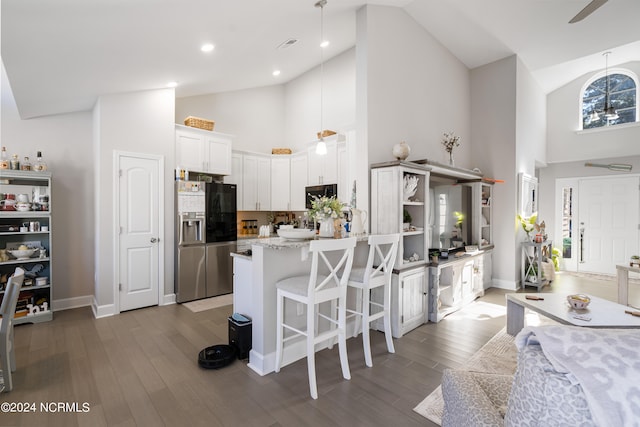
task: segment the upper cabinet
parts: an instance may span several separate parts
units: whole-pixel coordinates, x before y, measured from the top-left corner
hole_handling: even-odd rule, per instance
[[[291,161],[289,155],[274,155],[271,159],[271,209],[275,211],[286,211],[291,210],[291,186],[292,182],[291,177]]]
[[[327,154],[317,154],[315,146],[308,148],[308,185],[312,185],[333,184],[338,183],[338,164],[337,160],[338,146],[337,138],[333,137],[331,139],[327,138],[325,141],[327,148]]]
[[[270,155],[248,154],[243,154],[243,178],[242,191],[243,197],[242,210],[249,211],[267,211],[271,210],[271,162]]]
[[[189,171],[210,173],[218,175],[230,175],[232,172],[232,136],[226,134],[198,129],[180,125],[176,125],[176,166]]]
[[[308,176],[308,158],[307,153],[303,151],[291,155],[290,163],[291,183],[290,190],[291,206],[291,210],[296,211],[302,211],[306,210],[306,194],[305,194]]]

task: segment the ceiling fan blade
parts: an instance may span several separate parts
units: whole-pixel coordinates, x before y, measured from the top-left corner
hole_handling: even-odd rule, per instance
[[[575,23],[580,21],[584,19],[607,2],[609,0],[593,0],[585,7],[574,17],[568,23]]]

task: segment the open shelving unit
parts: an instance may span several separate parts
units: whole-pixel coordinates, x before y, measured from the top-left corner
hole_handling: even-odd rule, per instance
[[[19,245],[27,245],[38,249],[29,259],[16,259],[7,253],[5,258],[0,258],[0,297],[4,297],[4,287],[9,276],[14,272],[16,267],[21,267],[28,273],[19,295],[14,324],[43,322],[52,320],[53,316],[51,308],[52,284],[51,249],[52,236],[51,231],[51,174],[47,172],[4,170],[0,170],[0,193],[7,194],[28,194],[32,209],[27,211],[0,210],[0,250],[15,248]],[[33,200],[41,196],[46,196],[48,200],[48,210],[31,210],[38,205]],[[21,227],[32,222],[38,222],[39,230],[25,231]],[[46,285],[36,285],[36,277],[47,277]],[[46,230],[41,229],[46,226]]]

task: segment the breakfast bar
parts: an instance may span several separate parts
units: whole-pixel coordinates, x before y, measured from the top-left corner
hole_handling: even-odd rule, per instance
[[[274,371],[275,365],[276,333],[276,283],[280,280],[292,276],[309,274],[311,267],[311,258],[309,254],[309,240],[288,240],[278,237],[252,240],[251,255],[237,253],[232,255],[234,259],[234,311],[252,318],[252,348],[249,355],[249,367],[262,376]],[[367,242],[368,236],[360,236],[354,254],[353,268],[365,266],[369,248]],[[305,342],[301,341],[290,345],[284,353],[283,366],[305,357]],[[304,323],[304,313],[297,307],[292,305],[285,308],[285,315],[289,318],[298,316]],[[351,336],[354,330],[348,327],[347,336]]]

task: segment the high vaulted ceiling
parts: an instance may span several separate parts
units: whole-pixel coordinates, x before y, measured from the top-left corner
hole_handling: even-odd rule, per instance
[[[1,0],[2,59],[22,118],[92,109],[98,95],[161,88],[169,81],[177,81],[176,95],[180,97],[200,94],[222,92],[283,83],[319,64],[320,10],[314,6],[315,0],[134,0]],[[518,55],[545,92],[550,92],[583,74],[602,70],[604,66],[603,52],[610,49],[609,66],[640,60],[640,0],[610,0],[583,21],[573,24],[567,22],[591,0],[329,0],[324,10],[325,36],[331,43],[324,53],[325,60],[355,45],[355,11],[365,3],[401,7],[471,69],[514,54]],[[214,52],[202,53],[199,48],[205,41],[215,44]],[[287,49],[276,49],[283,41],[294,38],[299,41]],[[274,69],[282,70],[280,77],[271,76]]]

